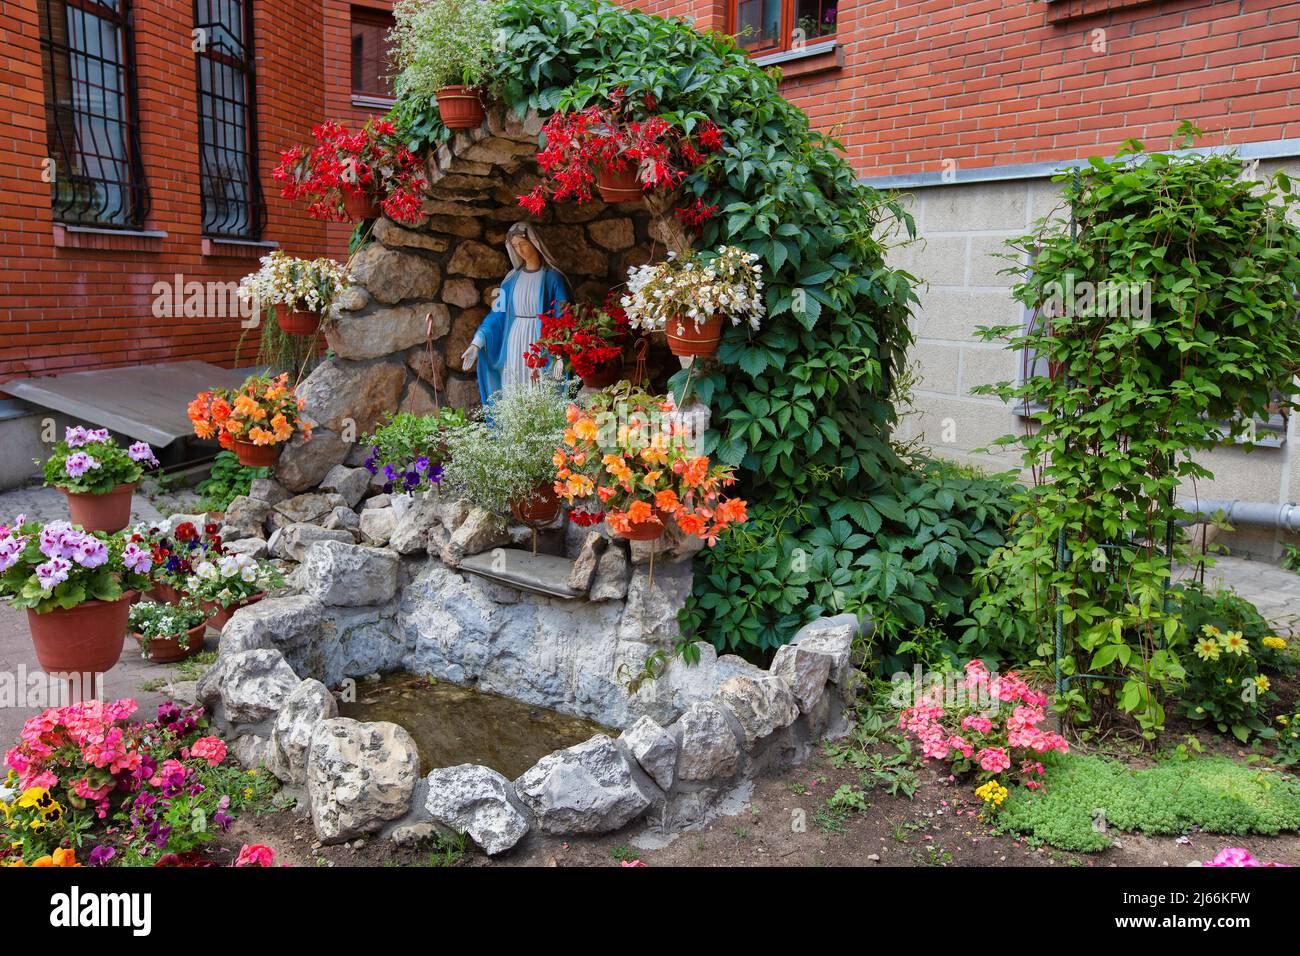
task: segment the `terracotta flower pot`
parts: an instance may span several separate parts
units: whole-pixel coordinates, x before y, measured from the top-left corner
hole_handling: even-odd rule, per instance
[[[616,533],[616,536],[626,540],[647,541],[657,540],[665,533],[667,525],[665,513],[655,507],[652,518],[639,522],[630,522],[629,529],[625,532]]]
[[[599,367],[592,375],[580,375],[584,387],[599,389],[606,388],[619,380],[622,376],[624,365],[622,357],[612,360]]]
[[[234,438],[234,451],[240,463],[246,466],[255,467],[269,467],[274,466],[278,459],[282,450],[282,444],[270,445],[260,445],[238,438]]]
[[[381,214],[381,206],[372,195],[355,193],[344,190],[342,194],[342,201],[345,213],[352,220],[358,222],[378,218]]]
[[[158,582],[151,589],[149,593],[149,597],[158,603],[177,604],[185,597],[184,592],[169,584]]]
[[[481,125],[485,117],[485,110],[478,90],[462,85],[451,85],[437,91],[436,98],[443,124],[450,129],[471,129]]]
[[[147,650],[145,650],[142,636],[137,633],[131,634],[141,647],[146,659],[155,663],[172,663],[194,656],[204,649],[204,635],[208,622],[205,620],[187,632],[185,644],[173,637],[156,637],[149,640]]]
[[[108,672],[119,660],[125,638],[133,591],[114,602],[91,600],[69,609],[54,609],[38,615],[33,609],[28,611],[29,627],[38,662],[47,673],[66,673],[93,674]]]
[[[138,483],[118,484],[104,494],[76,493],[63,492],[67,498],[71,522],[88,531],[116,532],[126,527],[130,522],[133,493]]]
[[[670,320],[665,330],[670,350],[676,356],[711,356],[717,352],[721,335],[723,320],[722,315],[715,315],[697,327],[694,321],[687,318]]]
[[[511,502],[511,512],[518,521],[531,527],[543,526],[553,522],[559,513],[560,501],[551,484],[542,483],[538,485],[533,491],[521,499]]]
[[[638,170],[634,165],[621,170],[602,169],[598,171],[597,182],[597,190],[603,201],[609,203],[636,201],[642,199],[643,193],[638,176]]]
[[[235,612],[241,608],[250,606],[260,601],[265,596],[265,592],[252,596],[244,601],[224,608],[214,602],[205,601],[201,602],[202,609],[210,614],[207,624],[220,631]]]
[[[275,308],[276,320],[281,330],[288,334],[305,335],[315,334],[320,327],[321,317],[319,313],[305,311],[293,309],[281,303],[276,303]]]

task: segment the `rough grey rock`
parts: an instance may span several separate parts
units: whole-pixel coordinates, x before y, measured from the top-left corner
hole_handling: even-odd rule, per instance
[[[479,765],[464,764],[433,770],[427,777],[428,787],[425,808],[432,817],[435,829],[444,836],[465,833],[490,856],[510,850],[525,836],[529,828],[529,820],[518,804],[518,798],[510,781],[496,771]]]
[[[642,782],[615,741],[604,735],[598,735],[587,741],[544,757],[516,781],[516,789],[523,802],[533,813],[540,829],[553,835],[613,832],[642,815],[658,795],[649,781]]]
[[[258,537],[250,537],[234,540],[226,540],[223,535],[223,548],[228,554],[243,555],[255,560],[261,560],[268,556],[268,543],[265,539]]]
[[[375,546],[382,546],[387,544],[396,526],[396,512],[391,506],[386,508],[367,508],[361,512],[359,520],[359,530],[364,540]]]
[[[266,737],[255,734],[240,734],[231,741],[229,749],[237,762],[242,766],[248,769],[257,769],[264,766],[269,767],[271,749],[270,742]]]
[[[331,433],[355,440],[374,428],[384,412],[396,408],[406,383],[407,369],[401,357],[396,355],[367,361],[351,361],[338,358],[329,358],[322,361],[302,383],[297,390],[304,403],[304,415],[317,425]],[[331,466],[343,460],[351,449],[349,444]],[[318,483],[328,471],[327,467],[316,479]],[[314,432],[309,446],[318,439]]]
[[[624,731],[621,737],[630,752],[645,772],[665,791],[669,790],[674,784],[678,748],[676,739],[649,716],[642,716],[632,727]]]
[[[389,548],[404,555],[427,551],[430,539],[430,533],[434,526],[440,524],[440,500],[434,495],[416,498],[414,503],[396,523],[389,540]]]
[[[269,505],[273,506],[291,497],[291,493],[275,480],[270,478],[257,478],[252,481],[248,497],[264,502]]]
[[[604,551],[598,559],[596,571],[591,586],[589,597],[590,601],[621,601],[627,596],[629,563],[627,553],[621,545],[615,543]]]
[[[465,521],[471,512],[472,508],[468,503],[462,500],[451,499],[441,501],[439,508],[439,516],[442,524],[449,534],[454,533]]]
[[[284,488],[294,492],[301,492],[316,486],[330,468],[344,460],[351,447],[339,434],[327,428],[322,427],[314,430],[310,439],[305,439],[303,432],[298,431],[285,447],[277,464],[275,474],[277,483]]]
[[[331,492],[316,492],[297,495],[282,502],[271,509],[270,519],[275,527],[299,523],[319,523],[337,507],[348,507],[347,502],[341,495]]]
[[[300,681],[279,650],[267,648],[260,648],[221,654],[216,665],[201,677],[197,691],[200,701],[206,708],[220,700],[225,720],[232,724],[256,724],[277,712]]]
[[[643,641],[661,644],[667,644],[676,639],[680,632],[677,615],[691,594],[693,579],[690,564],[670,564],[654,565],[653,581],[650,581],[649,566],[635,566],[627,590],[627,602],[622,624],[623,630]]]
[[[723,711],[713,703],[697,703],[690,706],[682,715],[678,723],[681,733],[679,748],[678,779],[690,781],[701,781],[734,776],[739,769],[741,752],[734,733]]]
[[[821,618],[806,625],[798,631],[790,643],[803,651],[823,654],[828,657],[830,665],[830,680],[845,691],[851,685],[854,671],[851,657],[853,643],[860,630],[858,619],[853,614],[843,614],[828,618]]]
[[[367,498],[362,505],[363,510],[369,509],[386,508],[391,505],[391,495],[387,493],[380,493]]]
[[[360,516],[350,508],[345,506],[340,506],[333,509],[321,523],[321,527],[327,530],[345,530],[359,537],[360,531]]]
[[[508,545],[510,540],[506,523],[503,519],[481,508],[474,507],[469,513],[462,524],[455,529],[447,546],[443,548],[441,556],[444,563],[454,567],[467,555],[478,554],[493,548]]]
[[[265,524],[271,513],[272,506],[265,501],[249,496],[237,496],[227,505],[220,534],[223,543],[254,537],[265,538]]]
[[[353,360],[368,360],[395,354],[425,342],[429,325],[428,317],[433,316],[433,334],[435,339],[446,333],[450,325],[450,315],[446,306],[440,302],[417,302],[417,303],[380,308],[365,313],[340,315],[325,328],[326,341],[335,354],[344,359]]]
[[[441,274],[437,261],[416,253],[400,252],[377,242],[366,245],[352,260],[350,271],[360,285],[366,288],[374,299],[385,304],[393,304],[406,299],[430,300],[436,297],[441,281]]]
[[[305,679],[291,693],[275,718],[270,737],[270,749],[267,761],[268,768],[284,783],[301,785],[305,783],[308,751],[312,735],[317,724],[324,720],[335,718],[338,713],[336,700],[323,683],[313,679]]]
[[[608,545],[608,540],[598,532],[593,531],[587,535],[580,551],[574,559],[568,583],[572,588],[585,592],[589,589],[596,574],[600,557]]]
[[[783,679],[791,688],[802,712],[807,713],[813,709],[823,694],[831,671],[832,656],[800,645],[787,644],[778,649],[769,668],[770,673]]]
[[[344,499],[344,504],[350,509],[355,508],[365,493],[370,483],[371,475],[365,468],[350,468],[344,465],[337,465],[328,472],[320,485],[320,491],[336,493]]]
[[[262,648],[291,649],[305,645],[320,637],[324,605],[307,595],[296,594],[282,597],[269,597],[236,611],[222,629],[220,651],[222,658],[231,653]]]
[[[378,831],[384,823],[406,815],[418,779],[419,761],[414,741],[403,727],[387,722],[360,722],[346,717],[321,720],[315,725],[308,748],[307,767],[307,785],[313,823],[317,837],[324,843],[333,844]]]
[[[303,560],[309,547],[316,542],[325,541],[334,541],[350,544],[354,543],[352,532],[341,529],[326,529],[315,524],[299,523],[282,526],[268,541],[268,548],[272,556],[299,561]]]
[[[785,681],[769,674],[763,674],[755,677],[741,676],[730,677],[721,684],[715,696],[715,701],[729,709],[741,728],[746,748],[751,748],[759,741],[781,728],[789,725],[798,717],[799,711],[793,692]]]
[[[396,594],[400,559],[391,551],[335,541],[319,541],[308,548],[300,570],[299,580],[304,593],[329,606],[354,607],[386,603]]]

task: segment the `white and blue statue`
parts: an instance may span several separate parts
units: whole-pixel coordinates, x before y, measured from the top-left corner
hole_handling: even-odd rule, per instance
[[[511,226],[506,237],[507,252],[513,268],[504,278],[490,312],[484,319],[461,359],[463,371],[470,372],[478,363],[478,379],[481,399],[485,407],[502,388],[526,383],[550,372],[554,359],[543,370],[529,368],[523,357],[541,336],[540,313],[553,311],[571,300],[567,279],[531,224],[520,222]]]

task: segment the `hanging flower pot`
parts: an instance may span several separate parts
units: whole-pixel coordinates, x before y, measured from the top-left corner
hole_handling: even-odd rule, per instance
[[[629,521],[626,530],[615,532],[616,537],[634,541],[650,541],[657,540],[662,537],[666,530],[667,524],[667,515],[658,508],[654,508],[651,517],[643,521]]]
[[[118,662],[124,643],[133,594],[129,592],[117,601],[109,602],[90,600],[68,609],[56,608],[39,614],[34,610],[28,610],[29,627],[38,661],[46,673],[99,674],[109,670]]]
[[[637,166],[632,165],[623,169],[601,168],[598,173],[596,186],[602,200],[607,203],[638,201],[643,195]]]
[[[712,355],[717,352],[720,340],[724,316],[715,315],[698,326],[694,320],[679,317],[669,320],[665,329],[670,350],[674,355],[699,357]]]
[[[579,374],[583,384],[586,388],[602,389],[614,384],[622,377],[624,365],[622,357],[619,357],[603,364],[590,374]]]
[[[477,128],[484,121],[485,113],[479,91],[474,88],[462,85],[450,85],[437,91],[436,98],[443,124],[451,130]]]
[[[63,492],[67,498],[71,522],[88,531],[116,532],[129,525],[133,493],[139,482],[119,484],[103,494]]]
[[[288,334],[303,335],[315,334],[320,327],[321,317],[319,313],[293,309],[281,303],[277,303],[275,307],[276,321],[281,330]]]
[[[344,211],[349,218],[356,222],[377,219],[381,214],[381,206],[372,194],[343,189],[342,194],[342,202]]]
[[[511,502],[511,512],[518,521],[530,527],[540,527],[550,524],[559,515],[560,501],[551,484],[543,483],[538,485],[529,493],[521,498]]]
[[[265,593],[259,593],[240,602],[227,607],[223,607],[215,602],[205,601],[201,602],[202,609],[210,614],[206,624],[220,631],[235,612],[242,608],[253,605],[265,597]]]
[[[271,445],[260,445],[235,437],[233,441],[235,454],[240,464],[251,467],[270,467],[275,465],[280,455],[283,446],[279,444]]]
[[[183,637],[153,637],[146,640],[140,633],[132,633],[146,659],[154,663],[173,663],[196,655],[204,649],[204,635],[208,624],[206,620],[187,631]]]

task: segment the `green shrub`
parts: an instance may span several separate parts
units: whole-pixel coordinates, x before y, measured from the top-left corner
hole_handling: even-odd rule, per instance
[[[200,506],[202,511],[224,512],[234,498],[248,494],[254,479],[268,477],[273,469],[248,467],[241,464],[234,452],[223,450],[216,455],[208,477],[196,485],[196,491],[202,496]]]
[[[427,98],[448,85],[480,86],[489,84],[492,78],[492,51],[495,17],[494,3],[489,0],[402,0],[394,6],[395,27],[389,35],[394,47],[394,60],[401,70],[396,83],[399,95]]]
[[[1110,846],[1110,838],[1102,828],[1152,835],[1181,834],[1195,827],[1209,833],[1239,835],[1300,831],[1300,785],[1293,777],[1240,764],[1219,756],[1185,759],[1166,759],[1147,769],[1135,770],[1103,756],[1072,754],[1044,756],[1046,786],[1040,792],[1015,787],[997,814],[997,827],[1004,832],[1020,833],[1064,850],[1097,852]]]

